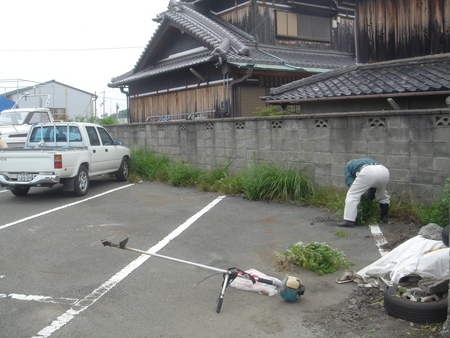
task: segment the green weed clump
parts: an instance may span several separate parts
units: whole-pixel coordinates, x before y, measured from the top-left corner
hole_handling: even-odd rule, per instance
[[[211,171],[205,171],[203,176],[200,179],[199,186],[201,190],[206,191],[216,191],[221,192],[227,195],[236,195],[241,194],[243,190],[241,181],[239,175],[234,175],[230,173],[224,168],[216,168]]]
[[[242,187],[245,194],[250,200],[254,200],[297,201],[313,193],[314,187],[310,178],[302,169],[284,168],[268,162],[254,162],[245,169],[241,174]]]
[[[355,264],[347,260],[345,254],[332,248],[330,244],[326,243],[313,242],[308,245],[298,241],[298,243],[291,245],[286,252],[275,252],[275,266],[279,271],[284,270],[292,270],[294,266],[299,266],[313,271],[320,275],[333,273],[341,268],[347,269]]]
[[[242,193],[243,192],[242,183],[239,175],[226,174],[226,175],[217,182],[216,186],[218,191],[219,191],[227,195],[237,195]]]
[[[400,193],[394,192],[391,195],[391,199],[389,207],[389,216],[392,217],[403,219],[404,221],[416,223],[418,224],[421,223],[420,218],[420,207],[416,200],[413,197],[410,192],[405,191]]]
[[[152,180],[156,180],[165,181],[167,177],[166,172],[166,168],[169,162],[167,157],[148,150],[142,149],[134,149],[132,152],[132,158],[130,168],[130,175],[136,179]]]
[[[212,169],[203,171],[200,178],[199,186],[201,190],[206,191],[218,191],[222,181],[226,179],[229,174],[228,169],[231,162],[228,162],[223,165],[219,165]]]
[[[420,205],[420,217],[421,221],[425,224],[434,223],[442,227],[446,227],[449,223],[450,201],[450,177],[445,182],[445,189],[441,193],[439,199],[435,200],[429,205]]]
[[[166,171],[169,182],[175,186],[182,187],[194,186],[198,184],[202,171],[195,166],[189,163],[185,162],[181,160],[176,160],[168,163],[166,167]]]

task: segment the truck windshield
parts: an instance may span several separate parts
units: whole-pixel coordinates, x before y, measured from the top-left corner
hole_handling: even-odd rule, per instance
[[[0,125],[12,125],[23,124],[25,118],[27,114],[27,112],[21,112],[19,113],[13,112],[9,113],[1,113],[0,116]]]
[[[47,112],[43,112],[21,111],[16,112],[2,112],[0,115],[0,125],[17,125],[26,124],[41,123],[50,122],[50,120]]]

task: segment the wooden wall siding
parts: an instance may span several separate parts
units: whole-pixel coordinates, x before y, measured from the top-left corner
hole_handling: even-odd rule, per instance
[[[450,52],[450,1],[446,0],[360,0],[357,4],[357,18],[356,29],[358,33],[357,61],[363,63],[374,62],[420,56]]]
[[[307,49],[330,50],[335,50],[353,53],[355,52],[354,41],[354,18],[339,17],[339,21],[336,28],[332,29],[331,35],[332,39],[331,43],[325,42],[320,42],[294,39],[276,38],[276,22],[275,7],[268,5],[255,5],[257,10],[253,10],[251,6],[244,6],[221,15],[222,19],[232,24],[254,36],[257,36],[259,43],[275,45],[290,45]]]
[[[150,116],[155,116],[172,115],[185,114],[213,110],[219,111],[219,103],[228,97],[226,90],[221,84],[217,86],[203,87],[190,90],[186,90],[170,93],[160,93],[156,95],[152,95],[143,97],[130,98],[131,123],[144,122]],[[187,118],[187,116],[174,116],[173,119],[182,118]]]

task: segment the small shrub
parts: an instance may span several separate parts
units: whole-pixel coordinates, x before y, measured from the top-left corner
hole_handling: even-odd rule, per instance
[[[108,117],[105,117],[99,120],[98,123],[102,125],[114,124],[116,123],[115,119],[111,116],[106,116]]]
[[[281,106],[279,106],[271,105],[273,106],[261,107],[256,108],[255,114],[258,116],[271,116],[282,115],[286,115]]]

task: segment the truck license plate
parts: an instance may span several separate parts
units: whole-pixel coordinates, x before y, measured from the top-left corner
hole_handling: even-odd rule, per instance
[[[29,173],[19,173],[18,176],[18,181],[24,182],[28,182],[32,180],[33,178],[33,174]]]

